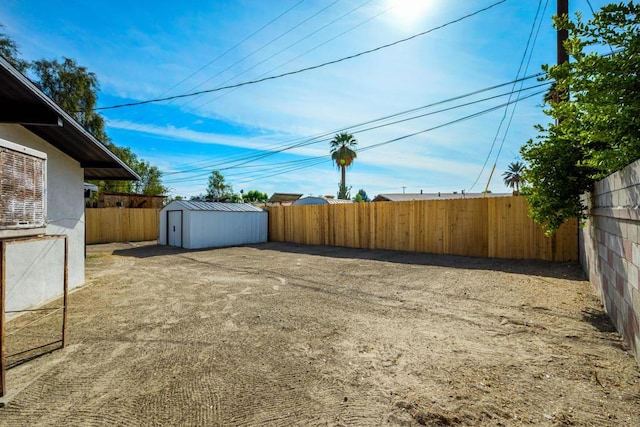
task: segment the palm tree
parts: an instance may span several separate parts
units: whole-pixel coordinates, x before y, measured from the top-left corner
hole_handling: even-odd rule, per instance
[[[357,142],[353,135],[346,132],[343,132],[336,135],[330,143],[330,149],[332,160],[335,161],[336,165],[341,171],[341,180],[338,198],[343,199],[347,199],[346,176],[346,168],[352,165],[353,161],[357,156],[355,150]]]
[[[515,187],[514,195],[518,195],[520,185],[524,184],[525,181],[523,176],[524,168],[524,163],[517,161],[509,164],[507,171],[503,173],[503,179],[506,186],[513,189]]]

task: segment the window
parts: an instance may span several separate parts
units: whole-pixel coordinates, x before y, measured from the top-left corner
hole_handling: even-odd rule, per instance
[[[0,237],[9,237],[42,233],[46,224],[46,154],[0,139]]]

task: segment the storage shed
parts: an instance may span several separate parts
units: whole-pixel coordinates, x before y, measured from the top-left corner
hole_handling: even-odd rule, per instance
[[[232,246],[246,244],[266,242],[268,229],[268,212],[248,203],[232,203],[189,201],[175,200],[161,210],[159,244],[192,249]]]

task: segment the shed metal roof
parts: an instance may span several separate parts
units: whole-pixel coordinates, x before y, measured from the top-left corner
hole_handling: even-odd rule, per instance
[[[178,205],[186,210],[193,211],[215,211],[238,212],[264,212],[263,210],[249,203],[233,203],[211,202],[195,201],[175,200],[165,207],[165,209],[170,207],[173,209]]]
[[[48,97],[32,82],[7,62],[4,58],[0,57],[0,123],[14,123],[19,124],[80,163],[84,171],[84,180],[140,180],[139,176],[78,123],[58,105]]]

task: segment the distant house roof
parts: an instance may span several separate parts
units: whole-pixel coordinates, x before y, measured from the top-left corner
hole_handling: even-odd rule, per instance
[[[0,123],[10,123],[19,124],[61,151],[79,162],[84,171],[84,180],[140,180],[139,176],[123,162],[112,153],[99,141],[79,124],[59,106],[42,92],[38,87],[0,56]]]
[[[487,193],[486,195],[483,193],[387,193],[378,195],[371,201],[375,202],[384,201],[401,201],[424,200],[445,200],[450,199],[473,198],[494,197],[508,197],[512,196],[512,193]]]
[[[149,195],[132,193],[112,192],[107,191],[103,191],[102,190],[101,195],[106,196],[126,196],[137,197],[158,198],[165,198],[168,196],[162,195]]]
[[[289,193],[274,193],[269,199],[266,203],[274,203],[293,202],[301,198],[303,194]]]
[[[183,208],[184,210],[195,211],[215,211],[238,212],[265,212],[260,208],[248,203],[234,203],[212,202],[194,201],[174,200],[164,208],[166,210],[170,208],[175,210],[178,206]]]
[[[297,200],[293,203],[294,206],[305,205],[332,204],[347,204],[354,203],[350,200],[340,199],[321,197],[308,196],[310,197],[305,197]]]

